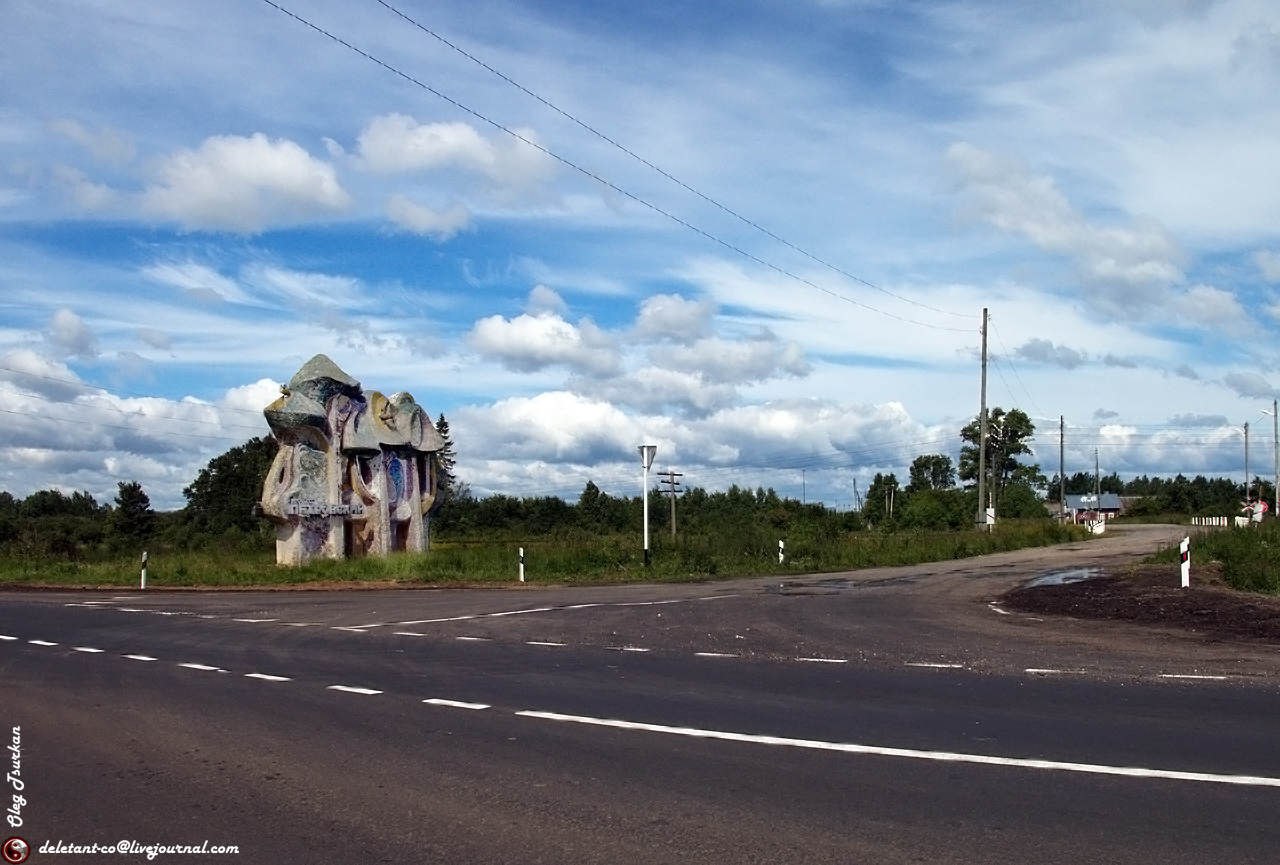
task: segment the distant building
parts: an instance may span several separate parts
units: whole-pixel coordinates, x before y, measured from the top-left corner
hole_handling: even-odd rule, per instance
[[[1120,495],[1113,493],[1100,493],[1102,494],[1066,495],[1066,507],[1074,522],[1094,522],[1100,519],[1107,519],[1120,515],[1123,511],[1123,505]]]

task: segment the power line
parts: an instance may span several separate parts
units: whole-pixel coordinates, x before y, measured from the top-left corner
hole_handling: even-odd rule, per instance
[[[956,332],[967,332],[968,328],[953,328],[922,322],[879,309],[832,290],[759,257],[698,227],[665,209],[620,187],[596,173],[545,147],[514,130],[447,95],[406,72],[375,56],[271,0],[261,1],[311,29],[488,125],[518,140],[584,176],[597,182],[624,197],[720,246],[765,268],[830,296],[876,314],[929,329]]]
[[[734,218],[814,262],[841,275],[887,296],[930,311],[963,318],[976,318],[972,314],[956,312],[935,307],[887,290],[843,269],[804,249],[691,186],[609,136],[521,84],[384,0],[375,1],[408,23],[499,78],[535,100],[695,196]]]

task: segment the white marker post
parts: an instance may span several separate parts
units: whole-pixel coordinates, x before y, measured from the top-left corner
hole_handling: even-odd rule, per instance
[[[1190,564],[1189,541],[1189,537],[1184,537],[1180,544],[1180,557],[1181,587],[1185,588],[1189,587]]]
[[[148,551],[143,551],[142,556],[142,563],[140,577],[140,589],[146,589]]]
[[[524,559],[524,547],[519,547],[519,582],[525,582]]]
[[[650,539],[648,497],[648,474],[656,454],[657,445],[642,445],[638,447],[643,469],[643,541],[644,547],[643,551],[644,565],[647,569],[650,562]]]
[[[785,555],[785,546],[783,540],[779,540],[778,545],[778,562],[780,565],[784,563]]]

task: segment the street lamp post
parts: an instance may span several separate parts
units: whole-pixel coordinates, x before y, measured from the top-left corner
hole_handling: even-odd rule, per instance
[[[643,469],[642,482],[643,504],[643,550],[644,566],[648,568],[650,561],[650,539],[648,497],[649,486],[648,475],[656,454],[657,445],[640,445],[638,449]]]

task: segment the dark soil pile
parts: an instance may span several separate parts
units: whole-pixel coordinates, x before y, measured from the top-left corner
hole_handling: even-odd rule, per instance
[[[1114,620],[1167,627],[1219,638],[1241,638],[1280,643],[1280,598],[1239,592],[1224,586],[1214,566],[1202,566],[1193,572],[1190,588],[1181,588],[1179,572],[1176,566],[1142,566],[1069,584],[1014,589],[1000,601],[1007,608],[1028,613],[1090,619]]]

